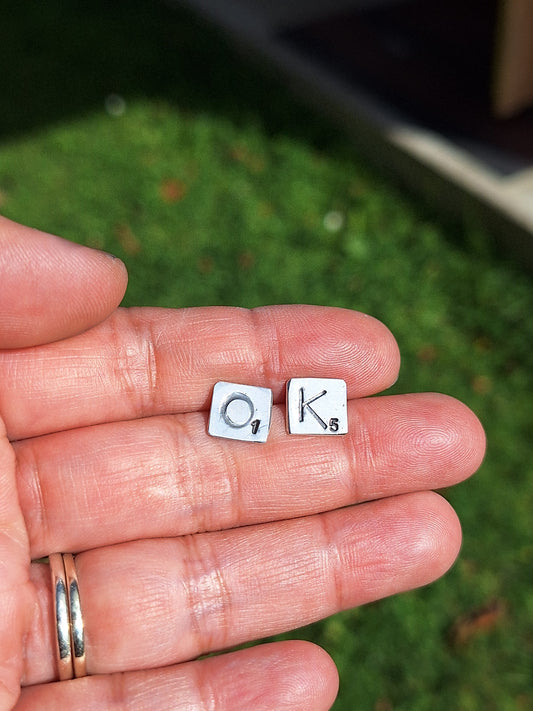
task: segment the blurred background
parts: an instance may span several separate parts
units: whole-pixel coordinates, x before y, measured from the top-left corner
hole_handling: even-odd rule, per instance
[[[372,162],[342,129],[294,96],[280,73],[259,62],[188,9],[151,0],[76,1],[3,0],[0,27],[0,211],[7,217],[119,255],[131,273],[125,304],[177,307],[219,304],[251,306],[273,303],[317,303],[359,309],[383,320],[396,335],[403,355],[402,371],[394,392],[437,390],[464,400],[484,422],[490,446],[482,470],[471,481],[442,493],[454,504],[464,527],[464,548],[454,569],[435,585],[338,615],[289,635],[311,639],[325,647],[338,664],[342,683],[335,711],[514,710],[533,709],[533,540],[531,534],[533,487],[531,444],[533,429],[533,294],[531,273],[509,258],[482,213],[464,207],[452,214],[407,188],[377,155]]]

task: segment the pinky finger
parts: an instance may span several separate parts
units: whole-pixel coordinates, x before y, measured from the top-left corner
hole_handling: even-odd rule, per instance
[[[110,711],[114,709],[127,709],[133,711],[262,711],[328,711],[334,702],[338,688],[337,671],[331,658],[320,648],[310,643],[301,641],[287,641],[267,644],[218,656],[160,669],[103,675],[24,688],[14,711],[55,711],[59,708],[82,709],[86,711]]]

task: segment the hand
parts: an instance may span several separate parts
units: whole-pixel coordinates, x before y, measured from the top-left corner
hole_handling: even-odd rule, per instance
[[[484,435],[478,420],[463,404],[439,394],[368,397],[390,386],[397,378],[400,354],[386,327],[366,315],[339,309],[305,306],[266,307],[252,311],[230,308],[117,310],[127,282],[123,264],[109,256],[0,220],[0,411],[5,426],[0,441],[0,709],[55,710],[62,707],[102,710],[111,708],[240,711],[287,709],[314,711],[330,708],[337,690],[336,670],[326,653],[310,643],[292,642],[270,644],[194,661],[200,655],[301,626],[341,610],[428,583],[447,571],[458,553],[461,535],[458,520],[447,502],[429,490],[452,485],[473,473],[484,455]],[[56,552],[79,552],[76,561],[86,633],[88,677],[57,683],[49,565],[29,562]],[[348,388],[349,434],[341,437],[298,437],[285,434],[283,399],[285,381],[298,376],[344,378]],[[205,429],[212,389],[218,379],[272,388],[275,402],[271,432],[266,445],[211,438]]]

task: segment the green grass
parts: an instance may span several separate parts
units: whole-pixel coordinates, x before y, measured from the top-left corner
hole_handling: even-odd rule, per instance
[[[465,542],[459,562],[444,579],[427,588],[341,614],[296,633],[319,642],[333,655],[341,672],[341,689],[335,711],[449,711],[509,711],[532,708],[533,637],[532,542],[533,478],[530,443],[533,430],[533,301],[532,278],[491,250],[487,227],[466,215],[461,224],[451,224],[362,163],[344,135],[295,101],[281,84],[232,50],[228,43],[190,16],[144,0],[109,3],[8,1],[0,30],[0,56],[3,105],[0,117],[0,211],[13,219],[116,253],[126,261],[131,277],[125,303],[179,307],[206,304],[322,303],[364,310],[383,320],[397,336],[404,359],[397,391],[441,390],[462,399],[478,413],[488,432],[489,450],[481,472],[468,483],[445,492],[461,516]],[[105,111],[105,98],[117,93],[127,101],[125,114],[113,117]]]

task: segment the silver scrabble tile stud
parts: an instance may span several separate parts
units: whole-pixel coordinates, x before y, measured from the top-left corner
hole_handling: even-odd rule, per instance
[[[347,390],[345,381],[340,379],[314,378],[292,378],[287,384],[286,410],[287,420],[287,429],[289,434],[304,435],[342,435],[348,433],[347,406]]]
[[[208,429],[210,435],[217,437],[253,442],[266,442],[270,427],[273,397],[270,389],[260,387],[224,382],[218,382],[214,387]]]

